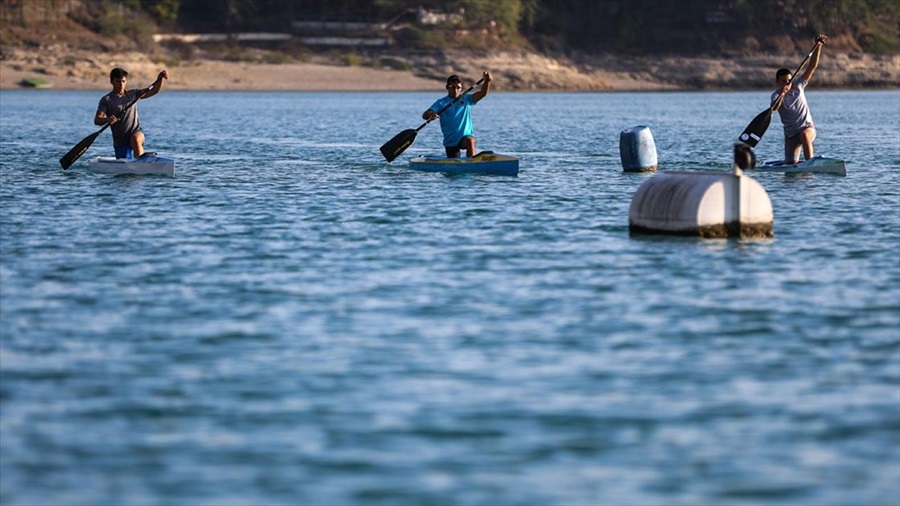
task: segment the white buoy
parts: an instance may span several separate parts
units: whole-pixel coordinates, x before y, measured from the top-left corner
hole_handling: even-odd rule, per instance
[[[620,134],[620,154],[624,172],[652,172],[657,170],[658,166],[657,154],[654,140],[652,134],[647,126],[637,126],[623,130]]]
[[[743,176],[740,168],[736,167],[733,173],[721,172],[664,172],[646,181],[639,187],[632,200],[629,213],[629,228],[632,233],[643,233],[685,235],[714,238],[731,237],[773,237],[774,215],[770,199],[766,191],[754,178]],[[735,162],[741,166],[749,166],[756,161],[748,147],[735,146]]]

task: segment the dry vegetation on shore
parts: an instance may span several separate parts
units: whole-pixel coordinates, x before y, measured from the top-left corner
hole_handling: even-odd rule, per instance
[[[307,48],[286,51],[233,46],[208,48],[180,45],[166,47],[152,43],[140,48],[127,38],[104,39],[67,20],[48,27],[4,27],[0,55],[0,89],[17,89],[24,85],[45,83],[55,89],[82,89],[101,90],[108,87],[108,70],[117,65],[130,70],[134,82],[151,81],[161,68],[168,68],[172,76],[168,88],[178,90],[414,91],[440,89],[444,77],[453,72],[475,79],[485,69],[496,75],[495,91],[589,91],[757,89],[770,87],[775,68],[795,65],[802,57],[802,49],[795,54],[739,54],[716,57],[645,55],[575,55],[568,57],[551,57],[520,49],[418,53],[395,48],[362,55],[351,48],[342,52],[313,52]],[[839,43],[826,47],[817,77],[817,86],[843,88],[897,88],[900,84],[900,56],[874,56],[855,51],[843,51]]]

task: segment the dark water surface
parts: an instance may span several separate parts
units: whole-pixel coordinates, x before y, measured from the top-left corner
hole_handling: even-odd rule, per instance
[[[899,92],[827,92],[808,90],[819,133],[818,154],[848,159],[848,176],[757,174],[775,209],[775,237],[767,240],[712,240],[628,235],[628,209],[634,191],[651,175],[622,174],[617,139],[623,128],[650,125],[663,169],[728,170],[732,141],[767,103],[767,93],[492,94],[474,109],[479,147],[521,157],[520,177],[447,176],[408,171],[404,159],[440,152],[439,127],[429,124],[402,158],[389,167],[377,147],[403,129],[414,128],[437,93],[164,93],[139,105],[150,149],[177,159],[177,178],[100,176],[86,171],[86,158],[112,152],[106,131],[83,158],[65,173],[56,160],[95,128],[90,121],[101,92],[0,92],[0,501],[5,505],[456,504],[761,504],[871,505],[900,503],[900,119]],[[781,157],[781,135],[777,117],[756,153],[764,160]]]

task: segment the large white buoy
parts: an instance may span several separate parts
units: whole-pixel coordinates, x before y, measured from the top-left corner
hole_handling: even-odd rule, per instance
[[[646,181],[639,187],[632,200],[629,213],[629,228],[632,233],[643,233],[685,235],[714,238],[731,237],[772,237],[774,214],[769,196],[765,190],[755,179],[743,176],[740,168],[735,168],[734,172],[664,172]],[[742,166],[747,166],[752,153],[735,146],[735,161]]]
[[[652,134],[647,126],[637,126],[623,130],[620,134],[620,154],[624,172],[649,172],[656,171],[658,167],[658,162],[655,144]]]

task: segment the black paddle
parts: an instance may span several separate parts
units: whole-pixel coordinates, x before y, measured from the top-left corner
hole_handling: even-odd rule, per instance
[[[774,111],[778,109],[781,104],[783,97],[781,97],[773,104],[754,118],[739,137],[739,140],[747,144],[751,147],[755,147],[762,137],[768,128]],[[810,51],[792,76],[792,81],[804,66],[820,43],[817,39],[816,44]]]
[[[425,122],[416,129],[409,129],[402,131],[382,146],[380,150],[387,161],[391,162],[411,145],[415,140],[418,132],[434,119]],[[467,94],[473,90],[475,86],[481,83],[485,79],[482,78],[458,96],[459,98]],[[439,115],[451,106],[456,100],[451,101],[437,113]]]
[[[111,125],[107,123],[98,131],[88,136],[82,140],[76,145],[59,160],[60,164],[64,170],[68,169],[75,161],[83,155],[101,133]],[[124,116],[125,112],[146,94],[149,89],[144,89],[134,101],[125,106],[118,116],[120,120]]]

